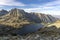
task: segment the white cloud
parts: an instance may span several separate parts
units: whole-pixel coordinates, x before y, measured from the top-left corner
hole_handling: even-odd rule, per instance
[[[18,2],[15,0],[0,0],[0,6],[24,6],[26,5],[20,2]]]
[[[57,1],[49,2],[43,5],[39,5],[35,4],[27,5],[28,6],[36,6],[33,8],[21,8],[23,9],[27,12],[39,12],[47,14],[56,15],[60,15],[60,0],[55,0]],[[15,0],[0,0],[0,7],[7,6],[26,6],[26,5],[20,2],[18,2]]]
[[[44,5],[49,6],[56,6],[56,5],[60,6],[60,0],[55,0],[57,1],[50,2]]]
[[[53,11],[55,10],[51,11],[53,10],[49,10],[47,11],[41,11],[41,13],[43,13],[53,15],[60,15],[60,11]]]
[[[56,1],[45,3],[47,4],[37,6],[36,8],[29,8],[23,9],[27,12],[39,12],[47,14],[56,15],[60,15],[60,0],[56,0]]]
[[[53,15],[60,15],[60,10],[41,10],[41,8],[31,8],[27,9],[23,9],[27,12],[32,12],[41,13]]]

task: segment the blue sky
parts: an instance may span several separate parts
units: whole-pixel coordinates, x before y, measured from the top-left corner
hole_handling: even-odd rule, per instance
[[[16,8],[23,9],[27,12],[36,12],[40,13],[38,12],[42,13],[54,15],[60,15],[60,0],[0,0],[0,11],[2,9],[9,10],[13,8]]]

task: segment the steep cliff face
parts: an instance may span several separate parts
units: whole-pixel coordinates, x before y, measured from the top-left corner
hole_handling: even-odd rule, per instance
[[[44,22],[49,23],[54,22],[58,19],[50,15],[39,13],[30,13],[28,17],[30,18],[28,19],[31,19],[35,21],[36,22],[41,23],[39,22]]]

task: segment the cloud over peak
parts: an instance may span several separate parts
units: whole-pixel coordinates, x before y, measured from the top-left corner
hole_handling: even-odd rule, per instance
[[[15,0],[0,0],[0,6],[24,6],[26,5],[20,2],[18,2]]]

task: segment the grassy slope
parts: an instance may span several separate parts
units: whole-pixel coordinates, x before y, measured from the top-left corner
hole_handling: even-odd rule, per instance
[[[60,20],[59,20],[47,26],[49,27],[54,25],[58,28],[60,28]]]

